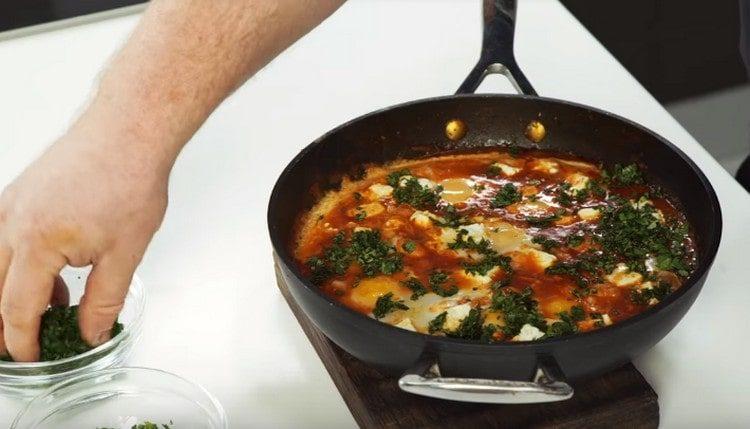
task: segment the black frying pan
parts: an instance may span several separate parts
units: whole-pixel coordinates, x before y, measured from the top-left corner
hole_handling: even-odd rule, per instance
[[[715,192],[699,168],[681,151],[654,132],[619,116],[580,104],[538,96],[515,62],[512,50],[516,0],[484,0],[484,38],[481,58],[456,95],[420,100],[394,106],[359,117],[332,130],[305,148],[283,171],[272,192],[268,213],[269,231],[279,266],[294,298],[316,325],[335,343],[359,359],[393,373],[403,373],[400,383],[403,390],[439,398],[478,402],[511,403],[555,401],[572,397],[573,391],[566,381],[595,376],[620,366],[656,344],[680,321],[699,293],[718,248],[722,228],[720,207]],[[547,136],[540,146],[559,152],[567,152],[608,164],[636,162],[646,165],[649,178],[677,195],[696,236],[698,267],[684,285],[661,302],[631,319],[591,332],[533,342],[485,344],[458,339],[425,335],[393,327],[365,316],[329,299],[300,274],[290,249],[296,217],[311,207],[324,189],[336,185],[344,175],[356,175],[361,165],[487,147],[500,147],[510,143],[528,147],[534,145],[523,136],[526,125],[535,118],[546,125]],[[471,95],[488,73],[500,73],[509,78],[522,95]],[[458,117],[467,124],[468,134],[457,142],[445,136],[445,122]]]

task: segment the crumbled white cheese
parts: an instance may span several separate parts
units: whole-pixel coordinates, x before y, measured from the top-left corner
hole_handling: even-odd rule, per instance
[[[486,238],[484,225],[478,223],[460,226],[458,229],[450,228],[442,228],[440,239],[446,246],[455,242],[457,238],[459,230],[467,231],[464,239],[473,239],[476,244]]]
[[[369,187],[369,190],[378,198],[385,198],[390,196],[393,192],[393,187],[388,185],[378,184],[374,184]]]
[[[553,264],[557,259],[554,255],[532,248],[521,248],[517,252],[525,257],[528,257],[532,259],[540,270],[544,270]]]
[[[609,315],[607,314],[602,314],[602,320],[605,326],[608,326],[612,324],[612,321]]]
[[[460,327],[461,321],[466,318],[469,314],[471,310],[471,305],[468,303],[458,305],[454,306],[448,309],[444,325],[443,326],[444,330],[451,332],[456,330]]]
[[[532,325],[528,324],[524,324],[521,328],[519,334],[512,338],[513,341],[531,341],[536,340],[544,336],[544,333],[536,327]]]
[[[583,208],[579,210],[578,210],[577,214],[582,220],[589,221],[595,220],[599,218],[601,214],[599,210],[594,208]]]
[[[407,330],[416,332],[416,330],[410,318],[409,319],[408,317],[403,319],[396,324],[394,326]]]
[[[421,186],[429,189],[433,189],[436,185],[434,182],[426,178],[420,178],[419,177],[418,182]]]
[[[521,168],[511,166],[503,163],[497,162],[496,162],[491,165],[491,167],[495,167],[500,169],[504,175],[508,176],[512,176],[516,174],[521,171]]]
[[[421,228],[425,229],[431,227],[432,223],[431,219],[428,212],[422,211],[416,211],[411,215],[410,219],[414,224]]]
[[[356,232],[369,231],[373,230],[371,228],[367,227],[360,226],[356,226],[353,231]]]
[[[627,287],[635,285],[641,282],[643,278],[641,274],[636,272],[631,272],[627,265],[623,263],[619,263],[615,268],[610,275],[605,276],[606,280],[619,287]]]

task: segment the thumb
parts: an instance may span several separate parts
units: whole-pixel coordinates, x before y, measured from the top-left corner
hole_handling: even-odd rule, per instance
[[[111,338],[111,330],[123,307],[125,298],[132,280],[133,273],[141,257],[134,255],[126,255],[108,254],[95,264],[87,280],[85,293],[81,300],[78,311],[79,323],[82,337],[87,344],[94,347],[102,344]]]

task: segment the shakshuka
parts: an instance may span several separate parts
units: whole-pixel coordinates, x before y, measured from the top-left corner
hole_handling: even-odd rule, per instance
[[[310,281],[333,299],[361,313],[405,330],[486,342],[538,340],[589,331],[623,321],[655,305],[681,286],[695,266],[695,250],[689,227],[676,201],[663,190],[649,182],[638,164],[603,166],[570,156],[536,151],[509,150],[456,154],[366,167],[361,177],[344,179],[340,187],[325,194],[310,211],[299,218],[293,250],[298,264]]]

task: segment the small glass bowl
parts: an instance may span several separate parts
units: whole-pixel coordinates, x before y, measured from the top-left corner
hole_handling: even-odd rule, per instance
[[[90,372],[122,365],[140,336],[145,300],[145,291],[139,279],[134,276],[119,319],[124,326],[123,331],[109,341],[85,353],[72,357],[56,361],[28,363],[0,362],[0,394],[18,397],[28,397],[35,396],[45,389],[66,379]],[[82,268],[66,267],[60,274],[68,287],[70,296],[70,305],[77,305],[83,295],[90,267]]]
[[[147,421],[156,424],[161,428],[163,424],[182,429],[224,429],[228,427],[225,413],[220,403],[210,393],[200,386],[173,374],[154,369],[142,368],[115,368],[82,375],[57,384],[34,399],[18,414],[10,429],[70,429],[103,427],[119,429],[132,427]]]

